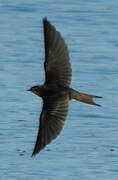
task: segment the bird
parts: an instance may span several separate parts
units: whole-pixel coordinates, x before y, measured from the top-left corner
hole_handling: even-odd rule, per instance
[[[59,135],[64,125],[65,120],[67,116],[68,112],[69,101],[71,100],[75,100],[86,103],[92,105],[100,106],[100,105],[94,102],[92,98],[101,98],[101,96],[92,95],[90,94],[82,93],[70,87],[71,79],[72,75],[72,71],[70,62],[69,51],[64,39],[61,35],[59,31],[50,23],[46,17],[42,20],[43,25],[44,45],[44,61],[45,79],[43,84],[41,85],[36,85],[27,90],[30,91],[36,95],[42,98],[43,102],[41,114],[40,113],[38,132],[36,140],[32,154],[32,156],[34,156],[42,150],[47,145],[54,139]]]

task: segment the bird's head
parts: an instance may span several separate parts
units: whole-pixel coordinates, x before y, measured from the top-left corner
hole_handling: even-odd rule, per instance
[[[32,87],[26,91],[30,91],[35,94],[39,96],[41,96],[41,91],[40,86],[34,86]]]

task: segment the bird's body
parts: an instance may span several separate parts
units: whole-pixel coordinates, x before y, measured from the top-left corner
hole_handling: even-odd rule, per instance
[[[38,96],[39,96],[44,100],[48,98],[57,97],[59,96],[60,97],[65,94],[68,94],[68,98],[69,96],[70,88],[64,87],[56,87],[54,88],[53,86],[53,88],[49,86],[43,85],[38,85],[40,86],[35,86],[32,88],[32,92]]]
[[[45,17],[43,20],[44,35],[45,57],[44,67],[45,71],[45,81],[43,85],[38,85],[33,87],[28,90],[32,91],[35,94],[39,96],[43,99],[43,106],[42,111],[40,117],[39,129],[35,146],[32,155],[34,155],[39,152],[48,144],[55,138],[57,137],[63,127],[68,111],[68,107],[69,101],[73,99],[86,103],[99,106],[99,105],[93,102],[93,98],[100,98],[100,96],[96,96],[78,92],[70,87],[71,77],[72,72],[70,63],[68,50],[64,40],[61,36],[59,32],[50,23]]]

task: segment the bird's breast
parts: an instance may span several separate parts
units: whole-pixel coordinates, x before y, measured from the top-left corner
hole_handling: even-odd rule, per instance
[[[54,98],[52,99],[60,98],[65,96],[66,98],[68,96],[69,98],[69,92],[67,88],[61,88],[63,87],[59,88],[49,88],[49,87],[45,89],[45,92],[43,92],[43,97],[44,99],[47,98],[45,99],[50,98]]]

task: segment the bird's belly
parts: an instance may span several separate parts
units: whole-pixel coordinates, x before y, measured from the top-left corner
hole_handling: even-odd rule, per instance
[[[54,88],[50,88],[45,92],[45,96],[44,94],[45,98],[59,98],[64,97],[64,96],[69,98],[69,93],[68,89],[64,88],[52,89]]]

